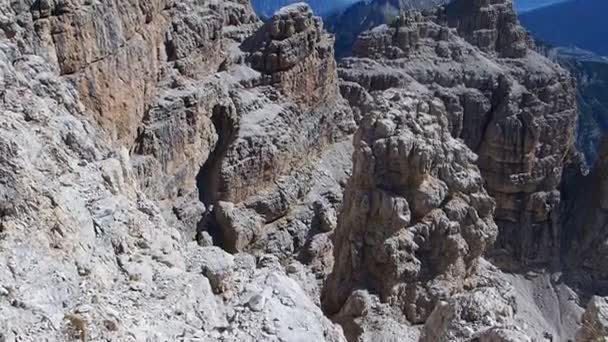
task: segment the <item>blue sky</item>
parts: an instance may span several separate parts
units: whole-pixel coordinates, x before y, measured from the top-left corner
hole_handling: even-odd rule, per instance
[[[567,0],[514,0],[515,5],[519,12],[520,11],[528,11],[533,9],[542,7],[561,2],[565,1]]]

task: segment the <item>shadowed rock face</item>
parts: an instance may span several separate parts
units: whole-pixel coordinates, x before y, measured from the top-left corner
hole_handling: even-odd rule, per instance
[[[566,200],[564,204],[564,211],[563,224],[566,236],[563,246],[563,261],[570,274],[569,279],[574,284],[584,289],[590,293],[606,294],[608,290],[608,273],[603,265],[608,257],[605,245],[608,238],[608,232],[606,228],[608,204],[606,194],[608,194],[608,181],[606,177],[608,169],[608,142],[605,138],[598,151],[598,159],[589,175],[584,177],[580,172],[570,172],[565,188]]]

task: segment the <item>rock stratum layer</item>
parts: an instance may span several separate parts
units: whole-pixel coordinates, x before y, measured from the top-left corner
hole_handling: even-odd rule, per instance
[[[574,85],[567,73],[535,52],[507,0],[459,1],[422,13],[411,12],[360,35],[353,56],[336,65],[333,37],[305,3],[286,6],[261,23],[247,0],[159,1],[0,0],[0,341],[76,340],[143,341],[201,340],[206,341],[529,341],[545,339],[591,341],[605,334],[604,302],[599,296],[586,303],[589,294],[604,295],[603,244],[604,152],[589,178],[575,172],[574,132],[576,119]],[[576,184],[582,184],[594,195],[577,201]],[[542,271],[549,266],[565,274]]]

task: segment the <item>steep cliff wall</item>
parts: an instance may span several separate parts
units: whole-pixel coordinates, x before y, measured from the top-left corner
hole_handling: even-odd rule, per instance
[[[216,339],[292,340],[300,336],[319,341],[343,341],[341,330],[329,321],[298,284],[309,271],[287,273],[274,256],[230,255],[211,244],[206,218],[220,215],[216,201],[230,199],[238,201],[267,190],[273,220],[284,215],[305,196],[317,174],[327,169],[316,164],[336,141],[349,135],[354,125],[351,112],[339,95],[331,41],[306,5],[286,9],[277,16],[278,32],[258,21],[247,1],[136,2],[0,1],[0,71],[1,114],[0,149],[0,339],[10,340],[135,340]],[[277,60],[282,70],[264,69],[255,62],[259,53],[269,60]],[[301,205],[304,216],[313,217],[334,208],[320,209]],[[226,243],[224,234],[215,234],[217,245]],[[288,44],[292,53],[275,50],[281,44]],[[281,188],[280,178],[290,179],[287,189]],[[237,306],[247,311],[235,316]],[[299,250],[287,255],[295,259]]]
[[[564,163],[573,147],[576,116],[574,86],[567,72],[530,49],[530,43],[517,21],[509,1],[478,2],[456,1],[428,17],[408,17],[397,22],[395,26],[383,26],[363,34],[355,46],[355,57],[346,59],[340,71],[341,77],[348,82],[343,86],[346,98],[358,93],[349,81],[373,93],[395,86],[440,97],[448,109],[447,113],[452,135],[463,140],[479,157],[477,162],[489,192],[496,200],[495,220],[500,229],[495,254],[503,254],[523,265],[548,264],[558,259],[560,237],[557,216],[560,198],[558,188]],[[452,26],[464,39],[457,36],[452,30]],[[350,102],[360,103],[361,99],[354,98]]]
[[[348,339],[396,336],[403,332],[378,329],[378,324],[406,326],[424,323],[419,339],[424,340],[456,340],[476,337],[481,339],[537,337],[546,334],[568,338],[573,334],[561,332],[561,326],[575,323],[555,323],[541,303],[536,310],[539,326],[526,330],[514,322],[522,320],[520,293],[511,299],[509,291],[537,291],[522,284],[496,285],[510,280],[499,271],[478,270],[480,256],[487,255],[506,271],[560,265],[562,234],[559,218],[561,196],[559,190],[563,169],[573,149],[576,117],[574,84],[566,71],[534,51],[532,43],[518,23],[510,1],[455,1],[442,8],[422,14],[413,13],[363,33],[353,47],[354,57],[345,58],[340,64],[341,92],[353,107],[360,126],[356,135],[353,174],[347,187],[334,241],[334,269],[324,289],[324,309],[345,327]],[[491,307],[503,313],[489,329],[473,318],[487,315],[482,313],[465,314],[478,305]],[[368,292],[372,299],[363,301],[361,291]],[[471,329],[458,330],[463,319]],[[396,323],[386,318],[400,316],[403,321]],[[555,296],[547,291],[539,296]],[[361,313],[360,306],[370,307]]]

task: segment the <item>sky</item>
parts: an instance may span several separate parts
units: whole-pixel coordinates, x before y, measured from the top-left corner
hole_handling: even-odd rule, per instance
[[[542,7],[561,2],[565,1],[567,0],[514,0],[515,5],[517,9],[519,12],[523,12]]]

